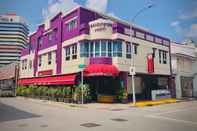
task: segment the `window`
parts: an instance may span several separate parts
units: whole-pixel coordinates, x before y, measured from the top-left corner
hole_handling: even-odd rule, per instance
[[[49,52],[48,55],[48,65],[50,65],[52,60],[52,52]]]
[[[58,28],[54,29],[53,34],[54,40],[57,40],[58,36],[57,29]]]
[[[77,19],[75,19],[71,20],[68,24],[67,22],[67,28],[69,32],[76,28],[77,26]]]
[[[112,55],[112,41],[108,41],[108,56],[111,57]]]
[[[100,41],[95,41],[95,57],[100,56]]]
[[[154,41],[154,37],[151,35],[147,34],[146,36],[146,40],[154,42],[152,41]]]
[[[131,46],[130,42],[127,42],[126,45],[126,58],[131,58]]]
[[[49,33],[48,36],[48,42],[51,43],[52,41],[52,33]]]
[[[22,61],[22,70],[23,70],[27,69],[27,59],[23,60]]]
[[[142,32],[136,31],[136,37],[144,39],[145,38],[145,34]]]
[[[167,64],[167,52],[165,51],[163,51],[163,64]]]
[[[27,69],[27,59],[25,59],[24,62],[24,69]]]
[[[94,55],[94,42],[90,42],[90,56],[93,57]]]
[[[113,56],[116,57],[122,57],[122,42],[120,41],[114,41],[113,44]]]
[[[101,56],[106,56],[107,52],[106,53],[107,49],[107,45],[106,41],[102,40],[101,43]]]
[[[133,50],[135,55],[137,55],[138,51],[138,45],[140,44],[134,43],[133,44]]]
[[[155,58],[156,48],[152,48],[153,52],[153,58]]]
[[[170,45],[170,41],[166,40],[163,40],[163,44],[169,46]]]
[[[162,39],[157,37],[155,37],[155,42],[158,43],[162,44]]]
[[[162,50],[159,50],[159,63],[161,63],[161,60]]]
[[[167,64],[167,54],[168,52],[163,50],[159,50],[159,63]],[[162,60],[163,60],[163,61],[162,62]]]
[[[38,39],[38,44],[40,48],[42,44],[42,38],[40,36]]]
[[[77,59],[77,44],[74,44],[72,47],[72,59]]]
[[[39,63],[38,63],[40,67],[42,64],[42,56],[40,54],[39,59]]]
[[[22,60],[22,70],[24,70],[24,60]]]
[[[70,60],[70,47],[66,47],[65,50],[65,57],[66,55],[65,60],[68,61]]]
[[[29,69],[32,69],[32,60],[29,60]]]
[[[113,56],[118,57],[122,57],[122,41],[118,41],[117,39],[117,41],[105,40],[97,40],[95,41],[87,41],[80,43],[80,57],[111,57]]]
[[[89,57],[89,42],[87,41],[83,42],[80,44],[80,56],[83,57]]]

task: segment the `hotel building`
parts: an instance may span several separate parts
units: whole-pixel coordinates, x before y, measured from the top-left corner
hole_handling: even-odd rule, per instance
[[[25,21],[22,17],[18,16],[15,15],[17,14],[12,13],[11,14],[1,15],[0,16],[0,67],[8,64],[14,62],[19,62],[22,48],[25,48],[28,42],[28,31],[29,33],[28,27]]]
[[[171,75],[170,39],[160,36],[140,27],[132,26],[132,31],[130,31],[130,24],[122,20],[82,7],[78,7],[65,14],[59,13],[49,21],[48,21],[43,24],[39,25],[36,31],[30,35],[30,42],[31,48],[27,48],[22,51],[20,71],[20,77],[19,84],[24,85],[44,85],[51,86],[55,85],[64,86],[68,85],[72,86],[80,83],[81,71],[82,69],[78,65],[85,65],[84,71],[84,82],[89,84],[94,96],[95,95],[102,94],[115,95],[117,89],[121,86],[126,89],[130,97],[132,94],[132,86],[131,77],[129,74],[129,70],[132,64],[132,60],[134,60],[135,72],[135,87],[137,99],[151,99],[151,90],[167,89],[172,90],[170,85]],[[134,55],[132,58],[132,44],[134,47]],[[133,45],[130,41],[130,34],[132,34],[132,39]]]

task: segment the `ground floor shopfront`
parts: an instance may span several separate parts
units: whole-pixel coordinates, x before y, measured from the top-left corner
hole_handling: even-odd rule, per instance
[[[190,98],[195,97],[194,91],[195,91],[194,85],[195,83],[194,79],[195,77],[187,75],[188,76],[184,75],[180,75],[178,74],[174,76],[173,79],[174,83],[177,83],[175,84],[176,90],[176,97],[179,98]]]
[[[120,96],[122,99],[124,94],[124,98],[127,97],[128,101],[132,101],[132,81],[131,76],[129,76],[128,72],[122,72],[118,70],[115,66],[111,65],[94,65],[94,67],[88,67],[84,69],[83,76],[83,83],[89,85],[89,91],[90,91],[89,95],[91,95],[91,101],[98,102],[116,102],[120,101]],[[170,76],[153,75],[147,74],[141,74],[139,73],[135,75],[135,92],[137,101],[140,100],[152,100],[153,96],[151,95],[158,95],[156,99],[164,98],[170,96],[164,91],[172,91],[170,88]],[[78,84],[79,86],[81,82],[81,74],[79,71],[78,73],[72,74],[63,75],[55,76],[48,76],[44,77],[28,78],[20,79],[18,83],[25,86],[32,85],[54,87],[58,88],[59,87],[68,86],[72,88],[74,91]],[[153,94],[153,90],[156,91],[161,91],[161,93],[155,94]],[[110,99],[111,100],[106,100],[106,99]],[[105,66],[104,68],[102,67]],[[104,98],[105,100],[102,99]]]

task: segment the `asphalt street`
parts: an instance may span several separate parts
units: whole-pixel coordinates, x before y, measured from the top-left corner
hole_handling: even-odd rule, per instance
[[[191,101],[148,107],[129,107],[119,108],[119,106],[115,104],[112,104],[114,110],[107,108],[102,108],[103,105],[97,103],[93,108],[76,107],[75,106],[71,107],[66,104],[56,104],[52,102],[49,104],[48,102],[44,101],[26,99],[16,98],[0,98],[0,131],[79,131],[77,130],[84,131],[90,130],[93,131],[118,131],[122,130],[127,131],[197,131],[197,101]]]

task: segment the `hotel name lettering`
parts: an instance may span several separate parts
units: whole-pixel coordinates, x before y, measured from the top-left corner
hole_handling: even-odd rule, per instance
[[[96,24],[91,24],[90,27],[92,29],[94,29],[94,32],[102,32],[107,30],[107,28],[112,28],[112,24],[110,23],[94,23]]]

